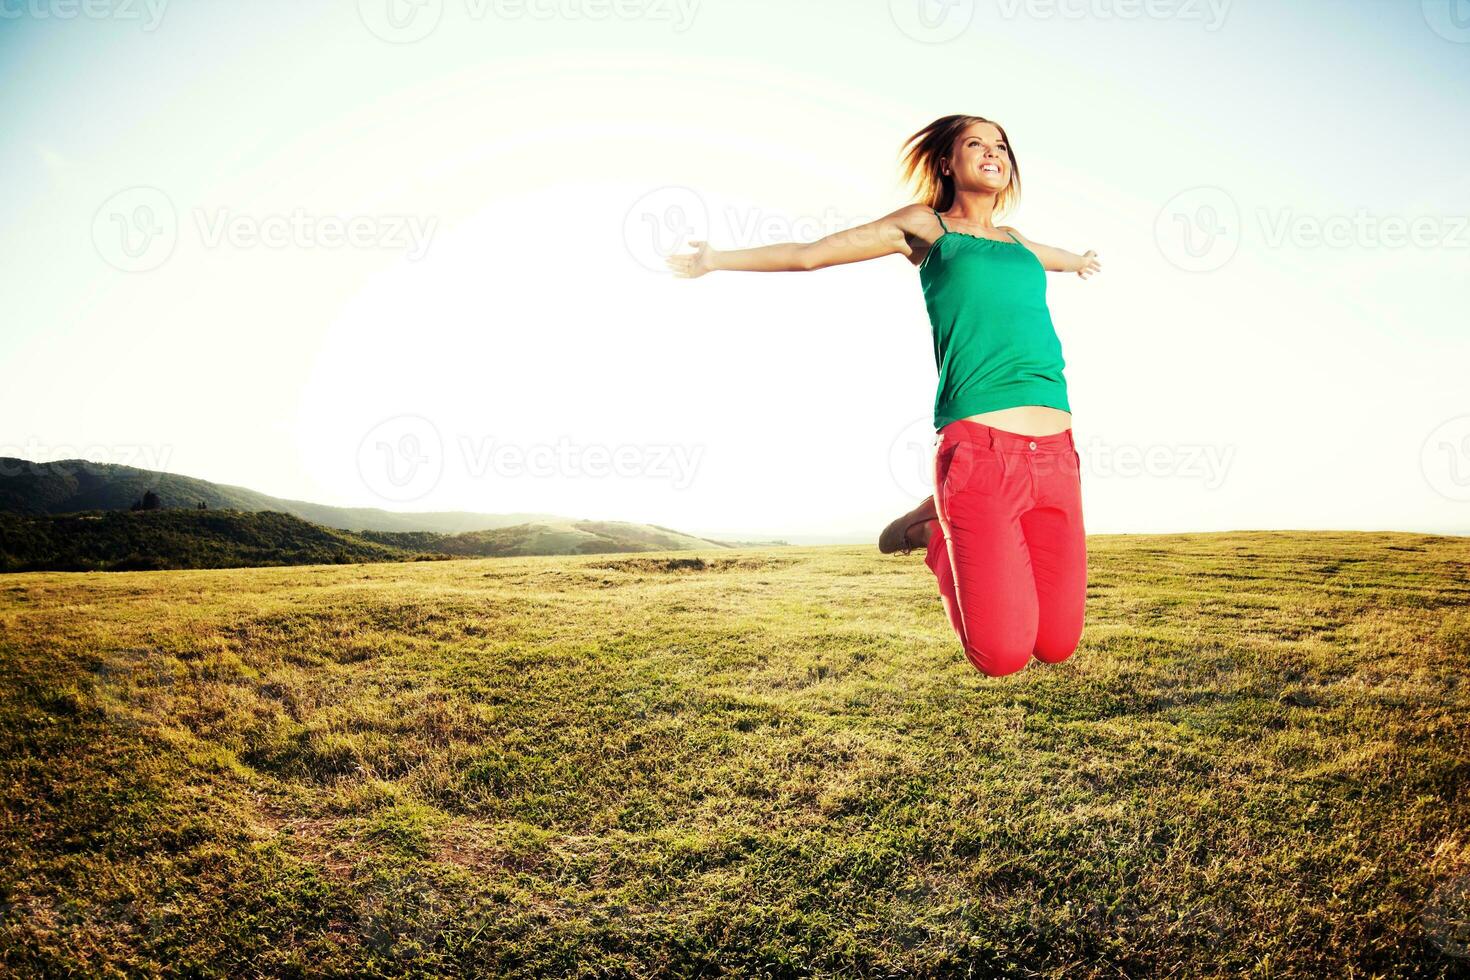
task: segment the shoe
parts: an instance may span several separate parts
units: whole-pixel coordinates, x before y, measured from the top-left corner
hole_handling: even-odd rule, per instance
[[[896,519],[887,526],[880,535],[878,544],[880,552],[884,554],[909,554],[914,548],[919,546],[910,540],[908,532],[914,527],[936,518],[931,497],[914,510]]]
[[[905,518],[900,518],[891,523],[880,536],[879,543],[880,552],[887,554],[907,555],[917,546],[908,538],[908,530],[928,522],[929,518],[904,524]]]

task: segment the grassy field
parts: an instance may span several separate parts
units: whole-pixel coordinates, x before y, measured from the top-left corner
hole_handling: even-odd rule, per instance
[[[1089,610],[1082,646],[1069,661],[991,680],[967,665],[920,556],[886,557],[861,546],[216,570],[0,576],[0,844],[0,969],[13,976],[567,976],[1446,977],[1470,975],[1470,539],[1409,534],[1300,532],[1091,538]]]

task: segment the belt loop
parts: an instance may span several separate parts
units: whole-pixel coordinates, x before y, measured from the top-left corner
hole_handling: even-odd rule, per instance
[[[986,426],[987,443],[986,448],[988,449],[994,449],[996,440],[994,427]]]

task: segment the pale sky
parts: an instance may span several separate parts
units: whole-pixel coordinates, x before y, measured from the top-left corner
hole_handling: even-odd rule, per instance
[[[901,255],[808,273],[717,273],[688,282],[665,272],[661,256],[691,237],[723,249],[814,238],[883,215],[913,200],[897,176],[902,141],[939,115],[973,112],[1006,125],[1024,183],[1020,208],[1001,219],[1034,240],[1101,257],[1099,276],[1049,273],[1048,301],[1063,346],[1089,533],[1307,528],[1470,532],[1470,228],[1464,93],[1470,89],[1470,23],[1444,2],[1330,2],[790,0],[417,0],[0,0],[1,221],[0,455],[126,463],[323,503],[405,510],[533,511],[792,540],[866,540],[925,495],[936,370],[917,273]]]

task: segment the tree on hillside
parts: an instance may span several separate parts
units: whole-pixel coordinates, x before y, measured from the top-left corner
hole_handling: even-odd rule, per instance
[[[148,510],[161,509],[161,500],[157,494],[152,490],[147,490],[140,501],[135,501],[130,508],[132,510]]]

